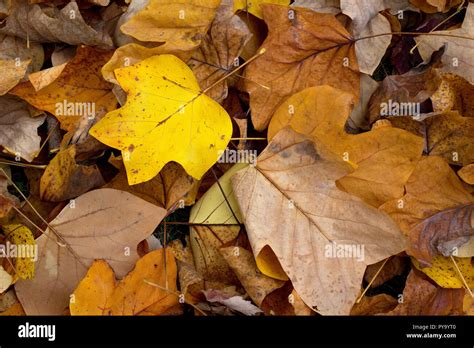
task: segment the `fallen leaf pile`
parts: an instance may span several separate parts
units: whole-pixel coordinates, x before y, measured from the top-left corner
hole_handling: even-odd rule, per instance
[[[474,5],[471,1],[396,0],[189,0],[73,1],[19,0],[0,3],[0,87],[0,315],[197,316],[428,315],[473,315],[474,292]]]

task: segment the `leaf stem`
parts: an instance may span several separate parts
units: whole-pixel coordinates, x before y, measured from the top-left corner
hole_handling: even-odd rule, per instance
[[[142,280],[147,284],[158,288],[171,294],[178,296],[178,298],[179,298],[181,294],[177,292],[171,290],[160,285],[150,281],[146,279]],[[198,307],[191,302],[186,299],[186,296],[184,296],[184,301],[191,306],[196,310],[200,312],[203,316],[207,316],[208,315],[204,312]]]
[[[208,92],[209,90],[213,88],[244,67],[253,61],[258,58],[266,52],[265,48],[262,48],[259,52],[246,61],[246,62],[239,66],[235,69],[223,76],[210,86],[204,90],[199,94],[204,94]]]
[[[23,163],[14,161],[4,160],[0,160],[0,164],[22,167],[28,167],[42,169],[44,169],[48,166],[46,165],[39,165]]]
[[[430,33],[434,31],[438,28],[440,27],[454,17],[461,12],[466,1],[467,0],[463,0],[463,1],[458,7],[456,11],[448,17],[446,18],[435,26],[434,28],[430,30]],[[415,46],[410,49],[409,53],[412,54],[413,54],[414,50],[418,47],[421,41],[418,41],[415,45]]]

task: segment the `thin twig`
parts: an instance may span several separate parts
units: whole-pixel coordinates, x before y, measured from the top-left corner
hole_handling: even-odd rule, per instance
[[[52,239],[50,235],[46,233],[46,231],[41,228],[37,225],[24,213],[19,209],[17,207],[13,206],[13,209],[26,220],[34,227],[48,238]],[[62,243],[61,245],[57,240],[53,240],[56,244],[62,247]]]
[[[460,269],[457,263],[452,255],[450,255],[450,257],[460,277],[462,281],[464,286],[468,292],[472,299],[473,297],[474,299],[474,295],[469,286]]]
[[[384,261],[376,273],[367,286],[359,297],[356,301],[356,303],[360,303],[360,302],[375,280],[382,270],[385,265],[391,257],[388,258],[384,260]]]
[[[9,178],[4,170],[0,166],[0,171],[2,171],[6,178],[9,183],[13,186],[26,202],[37,216],[41,219],[41,221],[45,223],[50,230],[51,230],[58,240],[57,244],[68,249],[71,254],[77,259],[77,261],[87,268],[88,267],[77,254],[72,248],[65,240],[59,232],[47,221],[42,216],[36,209],[14,182]]]
[[[224,223],[199,223],[183,222],[174,221],[170,222],[167,222],[167,224],[172,225],[177,225],[196,226],[201,226],[205,227],[210,226],[243,226],[243,224],[239,223],[232,224]]]
[[[242,137],[240,138],[233,138],[229,139],[232,141],[243,140],[254,140],[263,141],[268,139],[266,138],[258,137],[252,138]]]
[[[46,165],[39,165],[24,163],[19,162],[15,161],[4,160],[0,160],[0,164],[11,165],[11,166],[26,167],[41,169],[44,169],[48,166]]]
[[[177,296],[179,298],[181,294],[178,292],[173,291],[160,285],[145,279],[143,281],[147,284],[153,286],[170,293]],[[184,301],[202,314],[202,315],[206,316],[208,315],[204,312],[198,307],[191,302],[186,299],[186,296],[182,296],[184,297]]]

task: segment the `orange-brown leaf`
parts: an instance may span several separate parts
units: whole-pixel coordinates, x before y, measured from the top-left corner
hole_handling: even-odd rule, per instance
[[[263,55],[250,64],[246,70],[244,88],[250,95],[250,106],[252,110],[252,120],[256,130],[262,130],[266,128],[273,114],[281,103],[290,96],[308,87],[322,85],[329,85],[341,89],[354,95],[357,101],[359,94],[359,71],[352,37],[333,15],[318,13],[308,9],[300,8],[293,8],[294,19],[290,18],[288,7],[263,3],[262,7],[265,21],[269,28],[269,34],[262,46],[266,51]]]

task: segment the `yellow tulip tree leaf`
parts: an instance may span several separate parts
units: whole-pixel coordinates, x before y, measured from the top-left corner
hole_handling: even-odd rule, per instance
[[[263,13],[260,7],[260,5],[264,3],[281,5],[286,6],[290,5],[290,0],[234,0],[234,12],[239,10],[243,10],[248,12],[254,15],[259,18],[263,19]]]
[[[142,183],[155,177],[167,162],[174,161],[181,164],[188,174],[197,179],[201,178],[204,174],[217,160],[229,142],[232,131],[232,125],[229,115],[221,106],[201,92],[197,81],[190,68],[176,56],[164,54],[148,58],[132,66],[115,70],[115,75],[120,85],[128,94],[127,102],[123,107],[109,113],[90,130],[91,134],[104,144],[121,150],[130,185]]]
[[[448,257],[437,255],[432,260],[431,267],[421,267],[419,262],[413,257],[412,261],[415,266],[433,280],[440,286],[444,288],[462,288],[464,285],[461,276],[460,276],[452,259]],[[474,266],[470,257],[466,258],[461,258],[453,257],[461,273],[466,281],[468,286],[472,289],[474,286]]]

